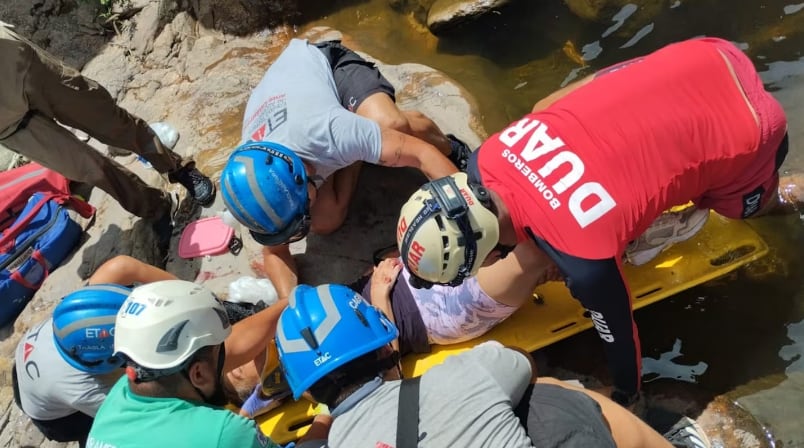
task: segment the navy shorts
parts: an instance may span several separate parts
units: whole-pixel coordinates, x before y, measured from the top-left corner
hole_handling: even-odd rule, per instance
[[[542,448],[586,448],[590,447],[615,448],[615,443],[597,402],[583,393],[551,384],[535,384],[529,386],[515,411],[535,446]]]
[[[382,75],[374,63],[367,61],[353,51],[341,45],[340,41],[327,41],[315,44],[322,52],[329,62],[332,69],[337,91],[342,106],[353,113],[365,99],[371,95],[378,92],[386,93],[395,102],[395,90],[388,80]]]

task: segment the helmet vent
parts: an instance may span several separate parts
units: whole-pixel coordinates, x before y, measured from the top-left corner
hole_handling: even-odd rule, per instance
[[[149,302],[155,307],[168,306],[174,302],[171,300],[163,299],[159,298],[157,299],[153,298],[149,298],[148,301]]]
[[[448,248],[449,248],[449,240],[448,236],[442,235],[441,240],[442,238],[442,245],[445,249]]]
[[[357,317],[364,326],[368,328],[370,327],[369,322],[361,311],[355,308],[354,311]]]
[[[156,353],[161,353],[174,351],[177,349],[179,337],[183,329],[190,320],[184,320],[184,321],[176,325],[166,332],[160,340],[156,348]]]
[[[305,327],[300,332],[302,337],[308,345],[313,350],[318,350],[319,345],[310,327]]]
[[[443,217],[439,214],[438,214],[434,216],[435,222],[436,222],[438,226],[440,231],[442,231],[442,232],[446,230],[443,220]]]

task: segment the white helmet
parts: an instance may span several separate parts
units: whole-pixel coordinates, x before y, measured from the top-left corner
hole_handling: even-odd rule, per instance
[[[114,344],[116,353],[122,353],[139,366],[150,371],[162,372],[161,376],[181,370],[197,351],[203,347],[220,345],[232,331],[224,308],[212,292],[197,284],[181,280],[166,280],[135,287],[117,314],[115,326],[116,330]]]
[[[457,286],[467,277],[475,275],[489,253],[497,246],[499,238],[499,225],[496,215],[491,209],[492,205],[489,193],[483,186],[469,183],[466,173],[457,173],[452,175],[426,183],[403,205],[397,227],[397,241],[402,259],[411,276],[411,284],[415,287],[428,287],[435,283]]]

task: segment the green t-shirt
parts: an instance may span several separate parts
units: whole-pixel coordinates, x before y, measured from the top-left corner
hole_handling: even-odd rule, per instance
[[[127,376],[123,376],[114,386],[101,406],[96,416],[88,438],[87,448],[138,448],[172,447],[179,448],[232,447],[279,448],[279,446],[263,435],[252,420],[245,418],[225,409],[174,398],[155,398],[136,395],[130,390]]]

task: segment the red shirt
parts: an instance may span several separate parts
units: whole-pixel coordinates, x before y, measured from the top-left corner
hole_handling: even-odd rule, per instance
[[[739,87],[720,53],[712,43],[698,39],[670,45],[642,58],[635,59],[603,71],[593,81],[560,99],[545,110],[525,117],[489,139],[479,148],[478,163],[483,184],[500,194],[509,209],[520,240],[526,239],[525,227],[560,251],[580,258],[601,259],[620,255],[630,241],[636,238],[665,210],[673,206],[703,199],[708,191],[726,189],[739,173],[748,171],[755,159],[760,132]]]

